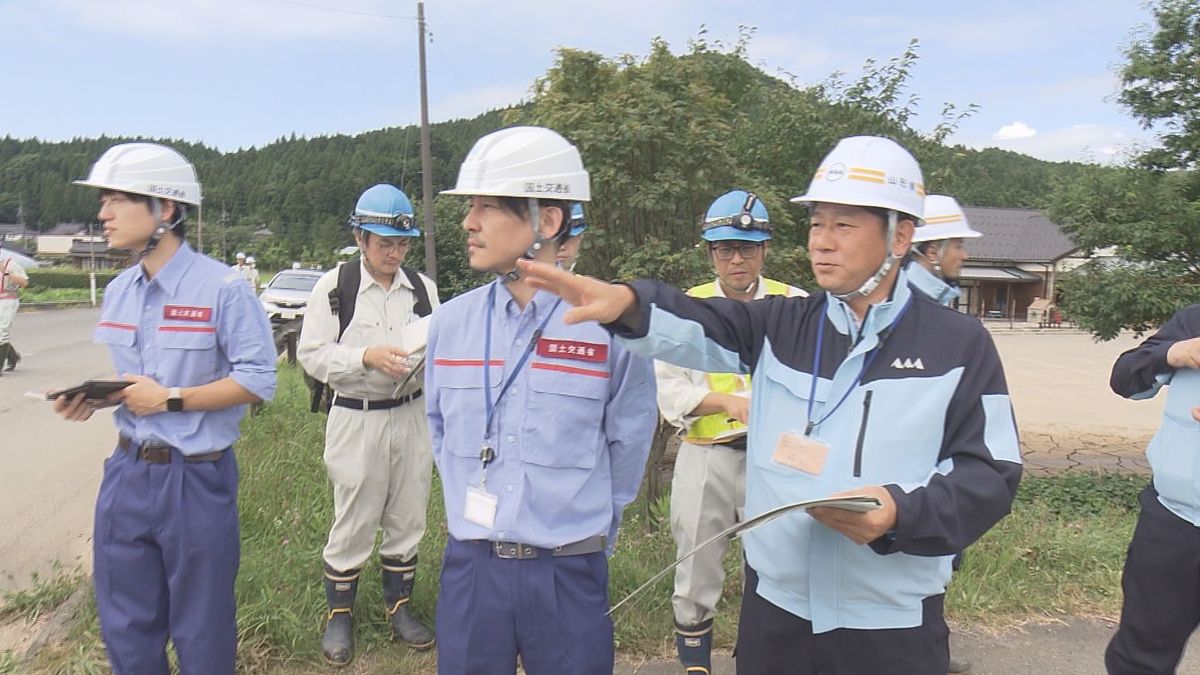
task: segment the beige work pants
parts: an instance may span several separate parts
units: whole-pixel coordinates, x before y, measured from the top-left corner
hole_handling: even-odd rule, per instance
[[[744,516],[746,452],[721,445],[695,445],[684,441],[681,445],[674,466],[670,510],[671,531],[677,546],[677,557],[689,552],[697,545],[736,523]],[[723,562],[728,542],[721,541],[706,547],[676,567],[672,602],[675,621],[682,626],[695,626],[715,616],[725,577]]]
[[[378,528],[384,529],[379,552],[381,556],[410,560],[415,554],[426,527],[426,511],[431,479],[432,459],[424,398],[420,398],[398,407],[384,410],[364,411],[332,406],[328,417],[324,461],[333,486],[335,519],[322,557],[329,566],[339,571],[359,569],[370,559]]]

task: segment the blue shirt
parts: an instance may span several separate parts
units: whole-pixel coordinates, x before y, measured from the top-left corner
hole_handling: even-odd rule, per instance
[[[107,346],[118,374],[148,375],[164,387],[191,387],[207,384],[230,376],[247,391],[266,401],[274,394],[276,354],[267,317],[252,290],[235,270],[193,251],[185,241],[153,279],[147,278],[140,264],[126,270],[108,284],[94,340]],[[121,405],[113,415],[120,434],[140,443],[154,441],[169,444],[185,454],[201,454],[230,447],[239,435],[239,423],[246,410],[245,404],[214,411],[167,412],[138,417]]]
[[[425,393],[434,458],[441,476],[450,535],[460,540],[515,541],[549,549],[599,535],[608,535],[611,548],[625,506],[637,495],[657,420],[652,362],[630,354],[596,323],[566,325],[561,320],[568,306],[549,293],[539,291],[522,310],[502,283],[495,281],[450,300],[434,313],[428,339]],[[480,485],[485,418],[484,363],[486,306],[491,288],[495,288],[489,365],[492,402],[515,368],[539,324],[550,318],[534,351],[496,407],[490,440],[497,457],[486,469],[486,490],[498,498],[494,527],[487,529],[463,517],[467,487]]]
[[[909,286],[918,291],[936,303],[952,307],[961,294],[961,290],[933,274],[922,265],[915,261],[910,261],[904,266]]]

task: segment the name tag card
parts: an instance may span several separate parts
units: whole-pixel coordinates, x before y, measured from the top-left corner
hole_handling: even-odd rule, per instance
[[[784,432],[779,438],[771,460],[776,463],[815,476],[821,475],[829,452],[829,446],[815,438],[798,433]]]

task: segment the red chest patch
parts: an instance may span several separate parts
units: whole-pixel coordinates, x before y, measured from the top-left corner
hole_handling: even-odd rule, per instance
[[[545,338],[539,338],[537,345],[537,354],[542,357],[568,359],[596,363],[603,363],[608,361],[608,344]]]
[[[163,309],[163,318],[167,320],[186,321],[209,322],[212,316],[212,309],[209,307],[196,307],[188,306],[166,305]]]

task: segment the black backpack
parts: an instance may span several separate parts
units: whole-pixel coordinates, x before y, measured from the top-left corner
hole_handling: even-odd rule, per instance
[[[361,281],[361,268],[359,256],[339,266],[337,283],[334,289],[330,290],[328,296],[331,311],[339,319],[338,342],[353,319],[358,291]],[[427,289],[417,271],[401,265],[401,270],[408,279],[413,288],[415,300],[413,312],[420,317],[425,317],[432,313],[432,306],[429,299]],[[326,383],[309,377],[311,396],[310,412],[328,412],[333,396],[332,388]]]

